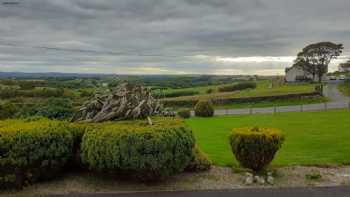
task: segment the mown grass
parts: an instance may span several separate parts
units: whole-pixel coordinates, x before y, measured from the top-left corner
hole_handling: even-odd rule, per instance
[[[261,101],[254,103],[235,103],[224,105],[215,105],[214,107],[217,109],[232,109],[251,108],[249,107],[255,108],[259,108],[279,106],[286,106],[299,105],[312,104],[323,103],[328,101],[327,98],[323,97],[311,97],[309,98],[299,98],[283,99],[279,99],[271,101]]]
[[[187,120],[187,124],[193,128],[194,134],[199,145],[203,150],[215,164],[224,166],[237,165],[237,161],[233,157],[228,141],[228,137],[231,132],[232,128],[245,127],[249,126],[272,127],[281,129],[286,136],[286,141],[282,148],[278,153],[272,164],[276,166],[297,165],[333,165],[350,164],[350,125],[349,120],[350,114],[350,110],[339,110],[335,111],[319,112],[287,113],[274,114],[268,115],[264,114],[256,115],[231,116],[207,118],[192,118]]]
[[[196,100],[201,99],[230,98],[243,98],[252,97],[271,96],[275,96],[282,95],[291,94],[310,93],[315,91],[315,84],[286,84],[279,86],[272,87],[270,88],[269,86],[270,82],[265,80],[266,81],[258,81],[257,84],[257,88],[255,89],[250,89],[241,91],[229,92],[221,93],[217,92],[210,94],[204,94],[192,96],[184,96],[173,98],[169,98],[164,100]],[[180,89],[183,90],[185,89]]]

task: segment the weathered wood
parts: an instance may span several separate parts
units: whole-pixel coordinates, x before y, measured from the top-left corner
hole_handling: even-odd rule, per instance
[[[105,121],[116,120],[134,119],[145,118],[155,115],[168,116],[173,116],[176,114],[174,112],[168,109],[164,109],[160,102],[154,98],[153,98],[150,90],[142,86],[138,85],[134,85],[127,83],[123,83],[115,88],[104,94],[96,94],[93,100],[85,102],[78,112],[74,116],[71,121],[97,122],[101,122]]]

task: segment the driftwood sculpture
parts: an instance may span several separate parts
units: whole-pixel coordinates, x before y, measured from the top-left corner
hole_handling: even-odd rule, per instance
[[[128,83],[123,83],[115,88],[110,90],[110,92],[100,95],[99,94],[95,95],[95,98],[89,101],[85,102],[78,112],[72,119],[72,121],[97,122],[101,122],[115,120],[137,119],[142,118],[146,118],[153,115],[172,116],[176,114],[169,110],[163,108],[159,101],[152,97],[150,90],[144,87],[139,85],[135,85]]]

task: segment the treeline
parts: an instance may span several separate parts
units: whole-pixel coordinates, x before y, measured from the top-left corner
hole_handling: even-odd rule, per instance
[[[18,97],[37,97],[41,98],[56,97],[63,97],[64,95],[64,89],[60,88],[59,89],[47,88],[40,88],[28,90],[15,89],[11,88],[2,88],[0,91],[0,98],[3,99],[8,99]]]

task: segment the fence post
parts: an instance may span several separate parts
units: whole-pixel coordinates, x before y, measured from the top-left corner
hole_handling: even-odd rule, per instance
[[[254,114],[253,113],[252,105],[250,105],[249,112],[250,115]]]
[[[278,106],[274,105],[274,114],[277,113],[277,107]]]
[[[303,105],[301,103],[300,108],[300,112],[303,112]]]
[[[329,110],[328,109],[328,106],[326,102],[324,103],[325,111]]]

